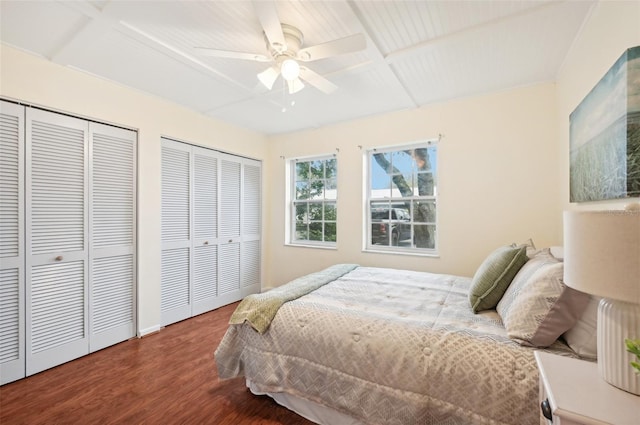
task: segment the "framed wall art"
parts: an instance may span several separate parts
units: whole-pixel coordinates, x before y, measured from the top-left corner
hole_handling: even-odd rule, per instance
[[[582,202],[635,197],[640,197],[640,45],[625,51],[622,55],[570,115],[570,202]]]

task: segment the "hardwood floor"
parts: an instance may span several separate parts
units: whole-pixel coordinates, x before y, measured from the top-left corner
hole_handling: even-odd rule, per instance
[[[21,380],[0,387],[0,424],[197,424],[244,425],[253,424],[276,425],[307,425],[311,422],[278,405],[270,397],[253,395],[246,389],[243,378],[224,381],[218,381],[213,354],[227,327],[228,319],[237,305],[236,303],[167,327],[156,334],[127,341]]]

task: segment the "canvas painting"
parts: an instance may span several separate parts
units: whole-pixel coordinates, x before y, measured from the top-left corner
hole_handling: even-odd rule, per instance
[[[640,45],[625,51],[612,67],[570,115],[570,202],[582,202],[635,197],[640,197]]]

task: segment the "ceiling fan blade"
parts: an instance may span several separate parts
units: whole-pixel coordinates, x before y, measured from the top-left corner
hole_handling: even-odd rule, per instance
[[[277,67],[273,66],[258,74],[257,77],[264,86],[271,90],[275,82],[279,75],[279,71]]]
[[[305,67],[300,67],[300,77],[311,85],[324,93],[329,94],[336,90],[338,87],[334,84],[325,78],[321,76],[315,72]]]
[[[294,80],[287,80],[289,94],[293,94],[296,93],[304,88],[304,83],[299,79],[301,78],[297,78]]]
[[[298,51],[297,57],[300,61],[307,62],[347,53],[350,53],[362,50],[366,48],[366,37],[362,34],[357,34],[346,37],[320,44],[304,48]]]
[[[275,2],[262,0],[254,0],[253,5],[264,32],[271,46],[279,53],[283,52],[287,47],[280,20],[277,13]]]
[[[250,53],[231,51],[219,50],[210,48],[200,47],[195,47],[199,54],[205,56],[209,56],[221,58],[240,59],[247,60],[251,60],[261,62],[269,62],[273,59],[262,54]]]

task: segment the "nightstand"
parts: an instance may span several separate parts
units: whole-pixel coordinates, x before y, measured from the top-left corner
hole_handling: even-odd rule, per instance
[[[536,350],[535,356],[539,371],[540,402],[541,408],[540,423],[544,425],[550,424],[559,425],[600,425],[604,424],[625,425],[640,425],[640,397],[626,392],[609,384],[600,377],[596,363],[552,354]],[[542,412],[546,403],[548,407],[548,416],[552,416],[552,420],[545,419]]]

